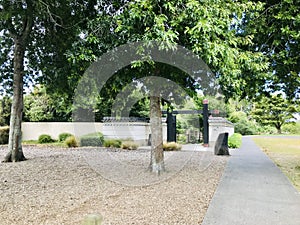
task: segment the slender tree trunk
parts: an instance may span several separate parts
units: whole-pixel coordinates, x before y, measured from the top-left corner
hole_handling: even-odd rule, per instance
[[[162,114],[160,106],[160,97],[156,96],[151,96],[150,99],[150,116],[151,138],[151,157],[150,168],[151,172],[153,172],[159,174],[165,170],[164,163],[163,141],[162,128],[161,116]]]
[[[12,38],[14,42],[14,55],[13,64],[14,68],[13,81],[13,98],[11,110],[10,125],[8,152],[3,161],[4,162],[13,162],[22,161],[26,160],[22,148],[22,132],[21,127],[22,123],[23,103],[23,85],[24,67],[24,63],[25,53],[29,39],[30,34],[32,30],[33,24],[34,13],[33,6],[34,1],[28,0],[26,3],[26,15],[18,21],[22,24],[21,28],[17,26],[15,27],[13,22],[11,22],[9,31]],[[18,27],[18,29],[15,28]]]
[[[14,38],[14,42],[15,46],[14,51],[14,66],[13,89],[13,100],[11,110],[10,127],[9,140],[8,149],[9,151],[5,158],[3,162],[14,162],[26,160],[23,153],[22,148],[22,136],[21,125],[22,121],[23,103],[23,84],[24,66],[25,44],[22,38]]]

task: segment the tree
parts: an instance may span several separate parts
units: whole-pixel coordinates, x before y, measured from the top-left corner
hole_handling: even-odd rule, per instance
[[[281,132],[282,125],[283,125],[289,122],[289,120],[294,118],[293,114],[298,111],[297,110],[296,105],[286,99],[281,95],[273,95],[270,97],[263,97],[260,101],[255,103],[252,112],[252,116],[255,120],[263,125],[269,125],[274,126],[277,130],[278,134],[282,133]]]
[[[22,138],[21,131],[21,127],[23,108],[23,87],[24,81],[32,81],[42,73],[42,80],[49,80],[49,77],[55,78],[56,72],[65,72],[67,59],[64,55],[75,39],[78,39],[79,27],[87,15],[91,15],[95,11],[94,7],[95,1],[68,1],[37,1],[27,0],[17,1],[3,0],[0,4],[0,26],[2,54],[0,58],[1,64],[1,77],[0,81],[6,89],[6,92],[12,84],[13,99],[10,122],[10,130],[8,150],[9,151],[3,162],[17,161],[21,161],[26,159],[23,153],[21,142]],[[55,68],[61,68],[56,71]]]
[[[71,117],[72,105],[68,101],[68,96],[57,95],[53,92],[50,96],[47,92],[47,89],[41,85],[37,85],[31,93],[24,96],[24,114],[23,121],[37,122],[66,121],[70,121]]]
[[[261,53],[246,50],[246,48],[253,45],[253,34],[250,33],[246,34],[240,28],[239,24],[245,14],[252,18],[257,16],[262,4],[255,4],[250,1],[236,1],[232,2],[214,1],[200,1],[191,0],[169,1],[158,1],[138,0],[136,1],[131,1],[117,19],[118,26],[116,31],[127,42],[131,42],[142,40],[150,42],[154,40],[161,43],[161,49],[172,49],[177,44],[181,45],[192,51],[201,57],[217,75],[222,86],[222,90],[227,97],[234,93],[240,96],[250,95],[258,90],[265,76],[264,71],[268,66]],[[153,115],[159,115],[159,110],[159,100],[150,98],[150,102],[151,106],[158,111],[154,112],[151,108]],[[154,154],[158,163],[163,162],[163,156],[161,147],[154,150]],[[181,75],[177,73],[171,79],[178,82]],[[152,132],[162,129],[159,125],[154,126]],[[181,85],[187,88],[187,83],[182,82]],[[251,79],[251,85],[245,85]],[[252,74],[252,77],[245,76],[245,74]],[[160,70],[158,63],[156,69]]]
[[[300,37],[299,33],[300,27],[300,19],[299,14],[300,6],[298,0],[273,0],[271,1],[266,1],[263,6],[263,10],[260,16],[254,20],[250,20],[245,17],[248,23],[245,27],[246,32],[251,32],[255,34],[253,40],[255,44],[253,47],[267,56],[270,63],[270,69],[269,67],[270,76],[266,84],[267,88],[266,90],[270,92],[283,91],[289,99],[299,98],[300,84],[300,58],[299,54],[300,48]]]

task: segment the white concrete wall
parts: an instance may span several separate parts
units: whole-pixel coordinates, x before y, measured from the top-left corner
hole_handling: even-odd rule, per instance
[[[58,139],[59,133],[70,133],[78,137],[82,136],[86,134],[97,132],[101,132],[105,137],[115,139],[125,139],[130,138],[142,144],[147,144],[150,132],[150,123],[144,123],[138,122],[130,123],[124,122],[102,123],[76,122],[77,123],[67,122],[23,122],[22,125],[23,140],[37,140],[41,134],[46,134],[50,135],[54,139]],[[163,124],[163,140],[166,141],[167,139],[167,129],[166,124]]]
[[[65,122],[26,122],[22,123],[22,128],[23,140],[37,140],[38,138],[41,134],[47,134],[51,136],[52,138],[57,139],[60,133],[70,133],[78,137],[79,137],[86,134],[97,132],[102,132],[103,128],[103,124],[101,123],[75,122],[77,123]]]
[[[216,141],[220,133],[226,133],[226,131],[229,135],[230,137],[234,132],[234,124],[228,121],[224,118],[218,117],[210,117],[208,123],[209,121],[209,145],[210,147],[214,147]]]

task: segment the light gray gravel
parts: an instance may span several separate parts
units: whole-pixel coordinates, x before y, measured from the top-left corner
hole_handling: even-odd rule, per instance
[[[48,148],[42,148],[30,146],[24,146],[24,154],[29,160],[18,163],[0,164],[0,224],[52,224],[81,224],[85,215],[94,213],[103,215],[103,224],[201,224],[211,199],[222,174],[228,158],[215,156],[210,152],[193,151],[165,152],[166,172],[159,177],[150,174],[147,170],[150,159],[150,154],[148,150],[130,151],[125,151],[89,148],[68,149]],[[4,157],[8,148],[4,146],[0,146],[0,157]]]

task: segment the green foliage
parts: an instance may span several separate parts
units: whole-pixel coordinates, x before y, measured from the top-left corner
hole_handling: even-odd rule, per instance
[[[120,148],[122,143],[122,141],[117,139],[106,139],[108,140],[104,140],[104,147]]]
[[[228,119],[229,121],[233,123],[237,123],[241,120],[248,120],[247,115],[245,112],[241,111],[235,111],[231,113]]]
[[[97,133],[93,133],[85,135],[80,138],[80,146],[95,146],[99,147],[103,145],[104,141],[104,137],[102,133],[98,132]]]
[[[122,149],[131,150],[136,150],[139,146],[138,144],[133,141],[123,141],[121,147]]]
[[[242,143],[242,135],[238,133],[235,133],[229,137],[228,140],[228,147],[231,148],[240,148],[240,147]]]
[[[179,144],[175,142],[169,142],[167,143],[163,143],[163,150],[166,151],[177,151],[181,150],[182,146]]]
[[[51,143],[56,142],[50,137],[52,136],[45,134],[43,134],[39,136],[38,139],[38,143],[41,144],[47,143]]]
[[[50,99],[48,96],[44,95],[38,96],[28,95],[24,97],[24,118],[26,121],[35,122],[43,122],[50,121],[53,117],[53,113],[51,105]]]
[[[9,127],[7,126],[3,127],[0,127],[0,145],[8,144],[9,138]]]
[[[5,126],[9,125],[10,120],[11,106],[12,100],[9,96],[5,96],[1,99],[0,97],[0,126]]]
[[[271,126],[265,125],[261,126],[259,126],[258,129],[258,133],[261,134],[276,134],[277,132],[276,128]]]
[[[300,28],[300,15],[299,17],[300,6],[298,0],[278,0],[274,1],[264,1],[263,11],[257,19],[253,20],[249,20],[246,15],[245,20],[248,20],[249,25],[244,27],[246,32],[255,32],[253,42],[256,44],[252,47],[258,50],[266,55],[270,63],[270,67],[269,69],[270,75],[267,84],[267,89],[273,91],[283,91],[290,100],[296,97],[300,90],[300,79],[299,72],[300,74],[299,60],[300,44],[299,46],[300,38],[299,32]]]
[[[60,135],[59,133],[58,141],[60,142],[64,142],[68,137],[73,136],[72,134],[68,133],[61,133]]]
[[[181,144],[186,144],[187,142],[187,138],[185,134],[179,134],[177,138],[177,142]]]
[[[283,125],[282,127],[282,131],[283,133],[292,134],[300,134],[300,122],[295,122],[297,123],[288,123]]]
[[[47,93],[46,88],[41,85],[37,85],[31,93],[24,96],[24,121],[37,122],[61,121],[69,121],[71,117],[71,107],[66,96],[59,96],[53,92],[51,95]]]
[[[235,111],[231,113],[228,119],[230,122],[234,123],[235,127],[234,128],[236,133],[239,133],[243,135],[253,135],[258,133],[258,125],[253,122],[253,121],[248,119],[248,117],[246,113],[242,111]]]
[[[64,141],[64,142],[69,148],[72,147],[74,148],[79,146],[75,136],[71,135],[73,136],[68,136]]]
[[[281,133],[281,128],[283,124],[287,123],[288,120],[294,118],[293,114],[297,111],[296,105],[284,98],[280,95],[272,95],[274,96],[267,97],[263,97],[260,101],[255,104],[255,106],[252,111],[252,115],[254,119],[258,122],[263,125],[267,125],[274,126],[277,130],[278,133]]]
[[[32,83],[33,79],[49,85],[56,83],[52,87],[60,87],[62,92],[67,92],[74,89],[77,86],[69,79],[73,70],[68,64],[66,54],[67,50],[71,48],[74,42],[79,39],[79,35],[87,26],[87,21],[96,15],[95,0],[89,1],[80,0],[75,2],[70,0],[62,1],[31,1],[27,0],[21,1],[2,0],[1,3],[0,28],[1,38],[0,46],[2,50],[0,57],[1,73],[0,79],[1,87],[5,88],[6,93],[12,89],[11,83],[13,71],[12,57],[9,57],[13,48],[14,42],[13,37],[19,37],[26,38],[22,36],[26,32],[25,25],[29,22],[28,27],[31,32],[23,43],[23,48],[27,50],[26,59],[26,64],[24,78],[25,83]],[[35,71],[42,71],[42,75],[37,73]]]
[[[234,126],[235,132],[239,133],[243,135],[253,135],[258,133],[258,127],[254,122],[247,119],[242,119],[235,123],[235,128]]]
[[[243,2],[239,1],[215,1],[205,0],[200,2],[195,0],[183,1],[172,0],[163,2],[143,0],[137,2],[132,2],[128,3],[121,14],[117,15],[117,27],[116,31],[120,36],[124,37],[125,42],[130,42],[143,40],[148,42],[154,40],[161,43],[159,47],[162,49],[173,49],[177,43],[194,52],[207,63],[212,71],[218,74],[220,83],[222,84],[224,94],[228,97],[231,93],[236,93],[240,96],[253,95],[260,89],[263,89],[261,82],[266,75],[266,71],[268,64],[263,54],[256,51],[249,51],[249,46],[254,45],[253,40],[253,35],[254,31],[245,33],[241,26],[248,23],[246,21],[242,24],[240,23],[246,15],[249,20],[257,18],[263,8],[263,4],[250,1]]]

